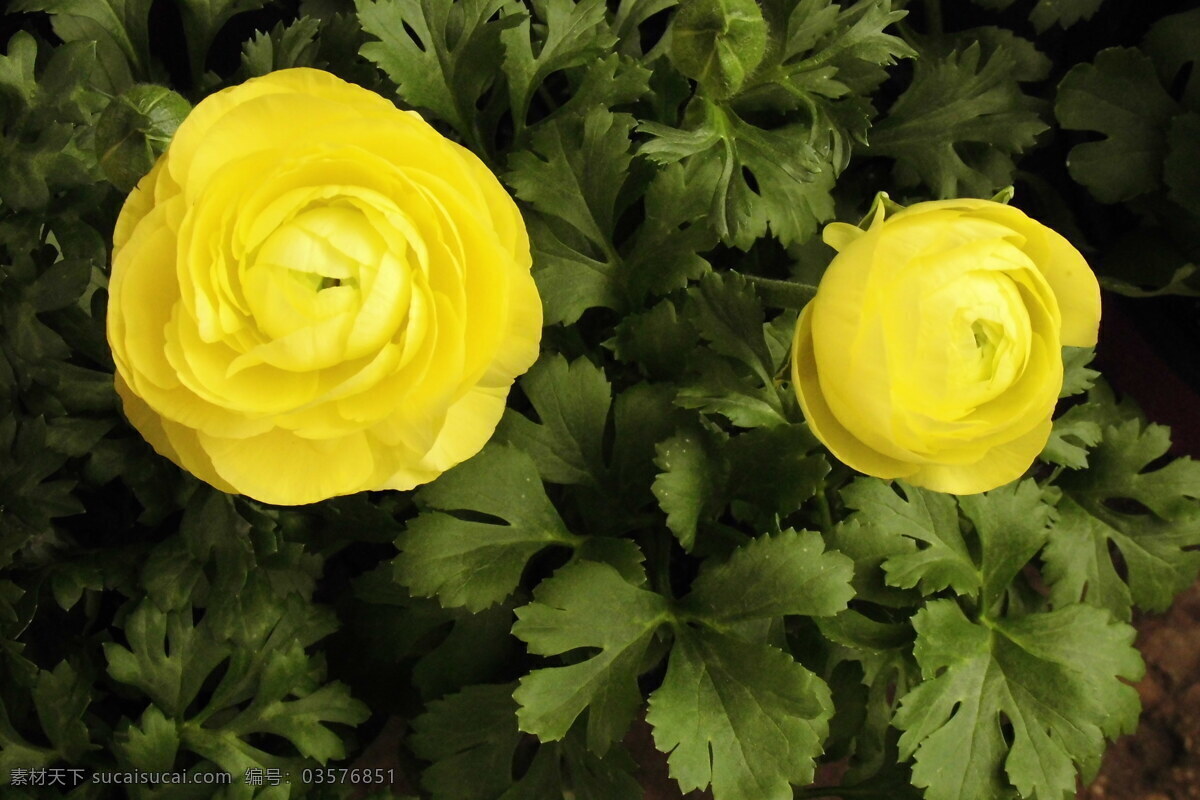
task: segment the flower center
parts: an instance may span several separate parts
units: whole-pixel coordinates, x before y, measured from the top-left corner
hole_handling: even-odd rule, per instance
[[[253,257],[253,264],[246,276],[247,299],[260,332],[271,338],[278,339],[321,322],[352,314],[359,305],[359,288],[364,272],[380,262],[387,246],[358,209],[335,200],[306,208],[284,222],[264,240]]]

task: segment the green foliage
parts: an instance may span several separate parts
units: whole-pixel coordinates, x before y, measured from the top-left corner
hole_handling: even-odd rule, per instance
[[[586,562],[568,566],[540,584],[531,603],[518,610],[513,634],[528,644],[530,652],[542,655],[556,655],[580,648],[599,648],[595,657],[566,666],[536,670],[523,678],[514,698],[522,706],[518,714],[519,727],[545,741],[561,740],[584,708],[588,709],[587,748],[603,756],[612,741],[623,737],[642,699],[636,680],[644,655],[658,626],[669,618],[667,603],[661,595],[632,586],[611,566]]]
[[[1133,419],[1104,423],[1102,439],[1089,454],[1089,469],[1062,478],[1064,523],[1058,527],[1047,551],[1047,577],[1051,579],[1052,599],[1086,603],[1108,609],[1119,619],[1130,619],[1130,599],[1139,606],[1153,610],[1165,610],[1173,596],[1191,583],[1200,569],[1200,554],[1193,548],[1200,543],[1196,520],[1200,517],[1200,465],[1185,457],[1155,469],[1148,468],[1166,453],[1170,443],[1168,429]],[[1117,581],[1109,550],[1110,541],[1120,551],[1128,571],[1124,583]]]
[[[522,744],[522,735],[516,727],[511,685],[478,685],[435,703],[414,722],[413,751],[433,765],[424,773],[423,784],[435,800],[559,800],[566,791],[586,800],[619,800],[636,795],[640,790],[630,774],[632,767],[629,759],[616,751],[601,759],[584,749],[575,737],[539,745],[523,774],[517,775],[517,750]]]
[[[1131,646],[1133,609],[1161,610],[1200,572],[1200,473],[1191,459],[1167,459],[1169,433],[1112,396],[1084,348],[1065,348],[1062,403],[1041,459],[1021,481],[961,499],[855,474],[828,455],[805,424],[789,380],[793,325],[833,254],[815,235],[826,220],[859,218],[889,172],[911,200],[992,194],[1016,182],[1018,200],[1080,245],[1108,285],[1130,294],[1193,293],[1200,256],[1198,13],[1173,14],[1111,41],[1126,10],[1094,0],[976,0],[975,5],[867,0],[694,0],[182,0],[179,30],[153,29],[146,0],[21,0],[18,33],[0,46],[0,768],[202,772],[276,768],[292,776],[289,786],[130,787],[133,799],[350,797],[352,788],[300,784],[304,767],[372,765],[386,751],[401,780],[370,797],[423,793],[435,800],[625,800],[645,794],[644,776],[664,767],[683,791],[710,788],[715,800],[837,796],[947,799],[1067,796],[1094,772],[1106,741],[1133,726],[1140,661]],[[111,230],[123,197],[103,180],[106,158],[136,150],[137,168],[116,177],[125,186],[142,174],[171,137],[149,106],[106,132],[100,113],[123,93],[177,92],[194,104],[218,88],[295,65],[325,69],[413,108],[481,158],[511,190],[527,224],[546,326],[540,358],[514,389],[492,444],[426,486],[279,510],[216,493],[170,465],[130,430],[115,397],[104,327]],[[847,760],[843,787],[807,788],[818,764]],[[1042,167],[1066,151],[1073,189]],[[12,785],[4,796],[50,798],[55,787]],[[1055,28],[1068,28],[1081,63],[1065,60]],[[96,785],[70,796],[115,797]]]
[[[1060,122],[1066,129],[1089,130],[1105,134],[1102,141],[1081,143],[1072,149],[1069,164],[1073,178],[1087,187],[1101,202],[1112,203],[1128,199],[1161,186],[1162,164],[1166,155],[1166,124],[1177,110],[1176,104],[1159,83],[1151,60],[1134,48],[1114,48],[1100,52],[1094,64],[1078,64],[1061,82],[1055,111]]]
[[[1102,741],[1134,730],[1139,710],[1137,691],[1125,682],[1139,679],[1144,669],[1139,653],[1132,648],[1133,630],[1095,609],[1077,605],[1049,612],[979,623],[969,620],[953,600],[933,600],[913,618],[918,636],[914,651],[924,681],[904,697],[894,723],[905,733],[900,740],[901,754],[915,756],[913,782],[932,800],[1006,797],[1014,786],[1021,796],[1064,797],[1075,792],[1077,767],[1088,777],[1098,769]],[[1011,743],[1006,739],[1002,721],[1011,727]]]
[[[1049,65],[1044,59],[1029,59],[1019,38],[994,36],[942,55],[930,52],[928,58],[918,58],[911,84],[871,132],[870,151],[896,159],[895,175],[903,186],[923,182],[938,197],[974,196],[989,197],[998,189],[1013,182],[1014,156],[1030,148],[1047,126],[1039,117],[1040,102],[1022,92],[1019,83],[1043,79]]]

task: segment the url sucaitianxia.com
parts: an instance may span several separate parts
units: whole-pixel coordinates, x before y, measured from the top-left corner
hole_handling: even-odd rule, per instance
[[[137,784],[142,785],[175,784],[225,785],[234,783],[230,773],[218,771],[210,772],[172,772],[120,771],[102,772],[76,768],[34,768],[30,769],[14,768],[9,770],[10,786],[60,786],[70,788],[85,782],[119,785]]]

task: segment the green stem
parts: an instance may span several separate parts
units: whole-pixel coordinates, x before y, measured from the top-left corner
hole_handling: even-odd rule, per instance
[[[754,286],[763,300],[777,307],[800,310],[817,294],[817,286],[791,281],[772,279],[751,275],[743,276]]]
[[[817,493],[818,509],[823,534],[830,535],[834,526],[830,505],[824,487]]]

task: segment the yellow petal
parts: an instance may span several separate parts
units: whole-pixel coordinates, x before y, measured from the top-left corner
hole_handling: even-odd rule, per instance
[[[297,437],[288,431],[278,430],[245,439],[230,439],[201,435],[200,443],[211,457],[214,470],[230,485],[237,487],[237,491],[262,502],[280,505],[301,505],[372,488],[369,480],[374,470],[374,459],[365,433],[359,432],[335,439],[314,440]]]
[[[912,484],[930,490],[959,495],[973,494],[992,490],[1020,478],[1031,465],[1044,447],[1051,433],[1052,423],[1048,418],[1029,432],[1020,437],[988,450],[975,463],[956,465],[924,464],[904,479]]]
[[[848,431],[837,418],[826,401],[819,376],[812,342],[811,303],[800,314],[793,343],[792,380],[802,410],[812,432],[839,460],[860,472],[882,478],[908,477],[916,468],[912,465],[887,456],[871,448]]]

